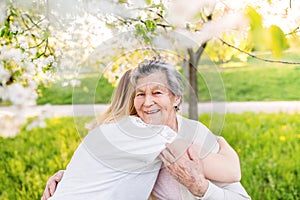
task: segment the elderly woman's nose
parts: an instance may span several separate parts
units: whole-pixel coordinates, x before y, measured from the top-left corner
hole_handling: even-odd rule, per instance
[[[144,105],[152,105],[154,103],[154,99],[153,95],[149,94],[146,94],[145,97]]]

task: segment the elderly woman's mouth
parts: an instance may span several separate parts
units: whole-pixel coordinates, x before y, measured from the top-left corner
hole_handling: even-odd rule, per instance
[[[155,114],[159,112],[161,110],[159,109],[154,109],[156,110],[145,111],[145,114]]]

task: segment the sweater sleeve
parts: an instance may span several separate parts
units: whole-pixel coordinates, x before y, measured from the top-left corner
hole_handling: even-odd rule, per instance
[[[251,200],[251,198],[243,187],[240,182],[233,183],[224,185],[218,185],[217,183],[213,183],[209,181],[209,185],[208,189],[203,197],[197,199],[208,200]]]

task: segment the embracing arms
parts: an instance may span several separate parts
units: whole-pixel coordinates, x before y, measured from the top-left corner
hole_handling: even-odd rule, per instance
[[[219,151],[216,153],[211,153],[202,160],[203,164],[203,168],[205,177],[206,178],[212,181],[214,181],[226,183],[239,182],[241,178],[241,172],[239,158],[237,154],[233,148],[229,145],[223,137],[218,137]]]
[[[206,168],[210,165],[214,166],[214,171],[219,169],[215,167],[215,161],[217,161],[218,157],[209,158],[206,162],[211,158],[214,162],[205,164],[204,161],[199,158],[199,152],[202,150],[196,145],[191,145],[188,149],[185,154],[181,155],[180,158],[176,157],[176,151],[172,145],[167,145],[167,148],[161,153],[160,157],[164,163],[164,165],[173,178],[179,182],[187,188],[195,197],[200,199],[229,200],[233,200],[237,199],[242,200],[247,200],[251,199],[243,187],[238,181],[233,183],[213,183],[206,177],[211,175],[213,176],[212,172],[205,172]],[[216,163],[220,166],[219,168],[223,168],[222,163]],[[212,173],[210,175],[205,173]]]
[[[64,170],[60,170],[57,172],[47,180],[46,186],[42,197],[41,200],[46,200],[52,196],[53,196],[54,193],[56,189],[56,187],[58,183],[59,182],[60,182],[62,178],[65,171]]]

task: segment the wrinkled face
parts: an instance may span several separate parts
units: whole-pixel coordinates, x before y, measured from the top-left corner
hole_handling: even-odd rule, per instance
[[[159,72],[158,73],[154,73],[148,76],[143,78],[139,78],[137,81],[135,94],[134,101],[134,106],[136,110],[138,115],[145,123],[158,125],[159,124],[169,125],[170,123],[174,123],[174,119],[176,122],[176,112],[174,106],[178,105],[180,101],[180,98],[174,96],[168,87],[166,74]]]

